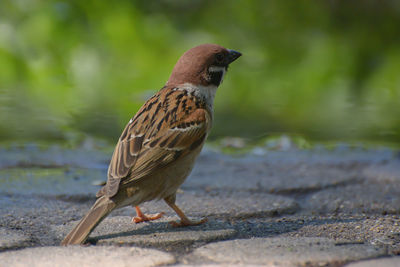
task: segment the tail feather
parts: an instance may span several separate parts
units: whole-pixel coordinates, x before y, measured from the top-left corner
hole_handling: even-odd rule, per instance
[[[89,235],[100,222],[113,210],[116,206],[115,202],[111,200],[108,197],[104,196],[98,199],[86,215],[82,219],[64,239],[61,243],[61,245],[65,245],[82,244],[85,242]]]

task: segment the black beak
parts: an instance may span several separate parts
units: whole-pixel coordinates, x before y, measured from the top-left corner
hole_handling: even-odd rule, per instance
[[[242,55],[241,53],[230,49],[228,49],[229,54],[228,57],[228,64],[232,63],[234,61]]]

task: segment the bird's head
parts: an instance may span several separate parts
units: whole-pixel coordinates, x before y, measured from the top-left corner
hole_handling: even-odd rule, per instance
[[[182,55],[176,64],[166,85],[179,85],[187,83],[195,85],[208,86],[213,86],[218,87],[222,81],[230,63],[231,63],[241,56],[241,53],[223,47],[215,44],[204,44],[195,47],[189,50]]]

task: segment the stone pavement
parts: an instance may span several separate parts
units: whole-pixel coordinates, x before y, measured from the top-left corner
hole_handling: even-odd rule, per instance
[[[57,145],[43,146],[29,144],[0,147],[0,266],[157,266],[161,265],[184,266],[352,266],[400,266],[400,219],[400,154],[394,150],[382,147],[364,148],[338,145],[329,149],[321,146],[306,150],[297,149],[292,146],[284,149],[260,147],[242,155],[227,155],[207,147],[199,157],[193,172],[183,186],[177,197],[177,203],[190,217],[197,218],[208,217],[209,221],[201,226],[174,229],[168,222],[178,218],[163,202],[151,202],[143,204],[143,210],[148,213],[165,212],[165,216],[158,221],[135,224],[130,221],[135,209],[128,207],[115,211],[98,226],[89,239],[90,245],[82,246],[58,247],[59,242],[86,212],[94,201],[99,182],[105,180],[108,162],[112,148],[90,148],[68,149]]]

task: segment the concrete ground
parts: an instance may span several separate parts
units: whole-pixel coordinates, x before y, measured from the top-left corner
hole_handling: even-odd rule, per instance
[[[297,149],[294,145],[282,147],[257,147],[245,154],[237,155],[227,155],[209,148],[204,149],[197,162],[193,172],[184,184],[177,197],[177,204],[192,218],[208,217],[209,221],[201,226],[182,228],[174,228],[168,223],[178,218],[164,202],[151,202],[143,204],[143,210],[148,213],[165,212],[165,216],[157,221],[135,224],[130,221],[135,209],[128,207],[115,211],[99,225],[88,240],[91,245],[81,246],[58,247],[59,242],[93,204],[99,183],[105,179],[108,161],[113,148],[88,148],[70,149],[54,146],[31,145],[10,145],[0,148],[0,266],[156,266],[161,265],[184,266],[350,266],[400,266],[400,219],[400,155],[397,151],[383,147],[363,148],[340,145],[330,148],[319,146],[306,150]]]

